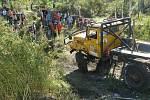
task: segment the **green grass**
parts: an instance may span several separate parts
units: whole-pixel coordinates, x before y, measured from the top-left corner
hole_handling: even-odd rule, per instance
[[[1,19],[0,20],[0,25],[1,23],[0,32],[0,99],[3,100],[25,100],[38,99],[38,98],[47,96],[52,97],[56,99],[60,99],[69,100],[74,98],[78,98],[70,91],[72,91],[70,85],[66,82],[64,80],[64,74],[59,64],[58,66],[57,60],[53,58],[54,56],[58,55],[58,52],[54,52],[47,54],[45,53],[43,49],[47,44],[45,37],[41,37],[38,44],[31,42],[30,38],[28,36],[24,36],[21,40],[18,35],[14,35],[14,34],[9,27],[6,27],[6,23]]]

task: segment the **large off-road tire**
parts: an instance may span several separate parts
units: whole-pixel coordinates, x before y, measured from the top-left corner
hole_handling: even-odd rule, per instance
[[[108,75],[108,74],[110,71],[111,67],[111,63],[110,59],[108,59],[103,61],[101,60],[100,60],[96,67],[96,72],[101,74],[104,75]]]
[[[124,76],[123,74],[125,82],[129,88],[133,88],[132,89],[141,91],[146,89],[150,86],[147,85],[149,85],[150,75],[149,73],[146,65],[137,63],[138,64],[127,64],[124,70]]]
[[[85,55],[80,52],[77,52],[75,56],[77,64],[78,64],[79,71],[83,73],[84,73],[88,72],[87,63],[87,59]]]

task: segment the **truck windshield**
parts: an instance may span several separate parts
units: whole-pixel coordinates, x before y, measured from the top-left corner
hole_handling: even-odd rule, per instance
[[[89,38],[97,39],[97,31],[95,30],[89,30]]]

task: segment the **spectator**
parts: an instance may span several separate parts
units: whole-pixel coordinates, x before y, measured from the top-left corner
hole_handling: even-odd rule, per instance
[[[72,17],[73,19],[72,24],[72,28],[75,26],[76,22],[77,16],[73,15]]]
[[[46,19],[47,13],[48,13],[46,9],[43,9],[42,12],[42,16],[43,14],[42,18],[42,22],[43,26],[46,26]]]
[[[14,20],[13,27],[15,28],[13,29],[15,33],[16,32],[17,32],[19,28],[18,24],[19,26],[18,22],[16,14],[15,13]]]
[[[80,18],[79,19],[79,27],[82,31],[84,23],[84,18],[82,17]]]
[[[54,24],[51,22],[49,22],[49,28],[51,33],[51,37],[55,38],[56,37],[56,33],[54,28]]]
[[[24,21],[26,18],[24,13],[22,11],[21,16],[21,26],[25,25],[24,24]]]
[[[2,14],[4,18],[7,18],[7,13],[6,9],[3,9]]]
[[[64,24],[66,24],[67,20],[67,15],[68,14],[64,13],[63,20],[64,20]]]
[[[11,10],[8,11],[9,22],[12,26],[13,20],[13,11]]]
[[[51,20],[52,15],[51,17],[51,11],[49,9],[46,16],[46,22],[47,26],[48,24],[52,19]]]
[[[73,20],[72,16],[69,16],[67,19],[67,24],[69,29],[71,29]]]
[[[61,16],[60,12],[55,12],[57,13],[53,13],[55,14],[54,17],[54,22],[55,20],[54,25],[56,31],[57,29],[58,35],[60,35],[62,27],[61,20],[62,16]]]
[[[32,25],[32,36],[33,40],[37,41],[35,40],[37,40],[37,36],[36,27],[36,22],[34,21]]]

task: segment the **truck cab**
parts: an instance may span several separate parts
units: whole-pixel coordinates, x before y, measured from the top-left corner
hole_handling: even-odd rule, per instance
[[[131,29],[131,19],[129,18],[122,18],[120,19],[110,20],[99,23],[93,24],[86,27],[86,29],[81,31],[81,30],[73,32],[71,35],[64,40],[65,44],[68,44],[70,47],[70,52],[76,52],[76,60],[78,64],[79,70],[81,69],[82,72],[87,72],[87,66],[88,62],[94,61],[96,62],[98,61],[96,68],[96,70],[101,70],[101,72],[105,72],[104,69],[109,69],[110,67],[110,51],[115,48],[119,47],[123,44],[129,48],[130,49],[127,44],[123,41],[123,39],[125,35],[125,30]],[[102,66],[105,66],[103,69]],[[130,37],[131,37],[130,33],[129,36]]]
[[[121,41],[120,43],[119,39],[115,39],[115,37],[111,35],[109,30],[105,31],[104,32],[101,28],[101,24],[94,24],[96,25],[89,26],[85,29],[87,30],[79,31],[78,31],[72,36],[72,40],[69,44],[72,52],[73,51],[82,51],[87,54],[93,56],[97,58],[100,58],[101,56],[101,48],[103,48],[103,52],[106,53],[107,53],[112,49],[117,47],[121,45]],[[118,35],[120,35],[119,26],[115,26],[111,28],[113,31],[114,32]],[[103,35],[103,41],[101,41],[101,35]],[[101,42],[103,42],[103,47],[101,47]]]

